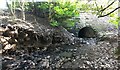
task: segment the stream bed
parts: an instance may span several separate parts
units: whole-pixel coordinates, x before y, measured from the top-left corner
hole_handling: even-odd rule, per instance
[[[120,69],[120,65],[119,60],[116,59],[115,51],[118,46],[118,42],[117,38],[118,36],[117,29],[112,29],[111,33],[106,34],[106,35],[107,36],[102,39],[97,41],[96,39],[92,38],[85,39],[74,37],[71,36],[69,32],[64,29],[63,30],[59,28],[53,29],[55,30],[49,28],[48,25],[43,24],[45,25],[39,24],[43,22],[41,22],[32,24],[33,23],[21,22],[20,20],[16,20],[16,22],[13,26],[14,29],[14,26],[20,27],[18,30],[20,33],[17,34],[20,35],[17,40],[17,44],[16,44],[16,40],[15,38],[11,39],[12,36],[8,37],[5,37],[0,34],[0,54],[1,56],[0,65],[1,63],[0,68],[3,70],[40,70],[44,69],[65,68],[69,68],[74,69],[78,68],[95,69],[104,69],[111,70],[116,69],[114,70]],[[12,40],[12,45],[14,45],[13,41],[15,41],[16,46],[15,49],[11,50],[11,48],[9,51],[9,47],[6,48],[7,50],[3,52],[1,50],[5,49],[6,43],[4,47],[3,45],[2,47],[2,41],[5,41],[7,38],[7,43],[10,39],[10,44]],[[0,24],[8,24],[8,22],[6,20],[8,20],[8,16],[7,18],[3,18],[6,16],[0,16]],[[107,33],[108,29],[106,30],[105,28],[107,27],[104,27],[99,30],[98,28],[99,33],[102,34]],[[40,43],[39,41],[39,40],[34,41],[34,39],[35,38],[31,37],[37,34],[37,31],[40,38],[36,38],[42,40]],[[40,46],[41,48],[41,44],[43,49],[33,49],[36,48],[38,46]],[[51,38],[55,38],[54,43],[54,45]],[[29,28],[33,28],[34,31],[28,30]],[[53,33],[55,35],[46,35],[50,33]],[[29,31],[31,32],[30,37],[29,35]],[[17,30],[13,30],[14,33]],[[19,44],[20,41],[23,44]],[[7,35],[9,36],[9,31]],[[40,36],[43,34],[45,36]],[[50,30],[53,30],[53,31],[50,32]],[[43,48],[43,47],[47,47],[48,48]],[[31,44],[33,44],[32,46],[31,48]],[[9,21],[10,24],[11,21]],[[112,27],[111,24],[110,27]],[[103,30],[103,31],[100,30],[104,29]],[[51,40],[52,41],[52,45],[51,42]],[[42,45],[41,43],[41,42],[43,43]],[[30,26],[31,25],[32,25],[34,26]],[[35,33],[33,32],[36,31]],[[24,40],[25,37],[25,42]],[[19,38],[20,36],[20,40]]]

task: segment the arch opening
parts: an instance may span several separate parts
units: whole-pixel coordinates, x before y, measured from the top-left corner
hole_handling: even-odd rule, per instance
[[[91,27],[86,26],[86,27],[83,28],[79,30],[78,34],[78,38],[96,38],[97,36],[97,31],[96,31]]]

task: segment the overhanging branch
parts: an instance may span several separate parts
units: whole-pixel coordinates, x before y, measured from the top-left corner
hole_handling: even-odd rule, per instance
[[[120,8],[120,7],[115,8],[113,11],[112,11],[104,15],[97,16],[99,17],[97,18],[107,16],[114,12],[115,11]]]
[[[105,10],[113,4],[116,0],[115,0],[108,5],[108,6],[101,10],[100,11],[100,12]]]

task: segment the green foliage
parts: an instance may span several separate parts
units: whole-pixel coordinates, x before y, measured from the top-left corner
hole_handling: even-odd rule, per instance
[[[39,8],[43,10],[50,8],[49,7],[49,6],[48,2],[44,2],[46,3],[40,3],[42,4],[38,5],[38,9]]]
[[[73,17],[77,16],[79,14],[77,10],[75,9],[77,9],[76,4],[77,3],[65,2],[32,2],[34,3],[29,2],[26,6],[25,9],[26,7],[26,11],[31,11],[37,16],[42,16],[40,14],[42,13],[45,18],[46,16],[44,15],[47,15],[48,20],[50,21],[50,25],[55,26],[66,26],[64,27],[69,26],[73,25],[74,21],[72,20],[68,20],[71,19]]]
[[[102,5],[98,5],[100,4],[96,2],[90,4],[88,3],[83,3],[79,2],[79,7],[80,11],[85,12],[91,12],[92,10],[92,13],[98,15],[99,16],[104,15],[110,12],[116,8],[117,8],[117,4],[116,3],[118,2],[116,2],[112,5],[103,11],[100,10],[104,10],[102,9],[109,5],[109,3],[108,5],[106,1],[105,7],[102,3]],[[120,18],[118,16],[118,12],[116,12],[118,11],[114,12],[107,16],[111,18],[113,18],[108,21],[113,24],[118,28],[118,20],[120,20]]]
[[[71,19],[68,19],[63,22],[64,24],[62,25],[66,25],[66,29],[68,26],[68,28],[74,26],[75,20]],[[68,23],[69,23],[69,24],[68,25]]]
[[[120,19],[120,17],[118,17],[117,13],[111,13],[110,16],[112,19],[108,21],[113,24],[118,28],[118,24]]]
[[[39,13],[40,9],[41,10],[43,11],[49,8],[48,2],[28,2],[28,4],[26,6],[26,10],[31,11],[37,9]]]
[[[118,22],[120,19],[120,18],[117,18],[113,20],[108,21],[111,22],[113,24],[118,28]]]
[[[39,16],[47,17],[50,22],[51,25],[54,26],[60,26],[69,27],[74,25],[74,22],[77,22],[74,20],[69,20],[73,17],[78,16],[80,11],[85,12],[91,12],[98,15],[103,15],[103,14],[108,12],[108,10],[113,8],[112,6],[105,11],[105,12],[99,10],[103,9],[103,5],[99,5],[95,2],[92,3],[80,1],[79,2],[75,2],[65,1],[64,3],[64,0],[63,1],[61,0],[60,1],[58,0],[55,2],[25,2],[25,11],[29,11],[33,13],[35,15],[41,17]],[[116,18],[114,20],[110,20],[110,22],[114,24],[118,27],[118,18],[114,15],[116,15],[116,13],[112,13],[111,15],[110,13],[110,17]],[[17,0],[15,1],[11,4],[11,6],[14,10],[14,8],[19,8],[20,6],[19,0],[17,3]]]
[[[77,4],[78,9],[82,12],[91,12],[92,10],[92,13],[97,11],[102,7],[96,6],[95,7],[96,3],[94,3],[90,4],[85,2],[86,3],[82,2],[78,2],[78,6]]]
[[[58,26],[60,24],[57,22],[58,21],[52,20],[50,24],[53,26]]]
[[[79,6],[80,11],[88,12],[90,9],[90,5],[88,4],[81,4],[80,8]]]
[[[76,4],[77,3],[65,2],[35,2],[31,3],[28,3],[26,7],[25,7],[27,11],[31,11],[37,15],[38,17],[41,13],[45,15],[43,16],[48,15],[47,19],[48,18],[50,22],[50,25],[55,26],[69,26],[73,25],[74,21],[73,20],[69,20],[70,19],[73,17],[77,16],[79,14],[77,10],[75,9],[77,9]],[[69,21],[68,23],[68,19]]]
[[[49,11],[52,12],[52,14],[50,14],[50,22],[57,21],[56,25],[60,26],[59,25],[62,25],[62,26],[70,26],[71,24],[70,22],[67,22],[68,21],[68,19],[72,18],[73,17],[77,16],[79,14],[78,11],[76,10],[77,7],[76,7],[76,3],[65,2],[64,4],[63,2],[57,2],[56,4],[54,4],[50,7],[52,9]],[[72,20],[71,22],[73,22]],[[53,23],[50,23],[53,24]],[[70,21],[70,20],[69,20]],[[73,23],[72,24],[73,24]]]
[[[25,8],[25,11],[32,11],[32,10],[34,7],[34,3],[32,2],[27,2],[24,8]]]

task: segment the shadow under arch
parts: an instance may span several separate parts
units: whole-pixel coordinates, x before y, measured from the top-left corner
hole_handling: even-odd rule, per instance
[[[90,26],[88,26],[81,28],[78,32],[78,38],[96,38],[97,36],[97,31]]]

